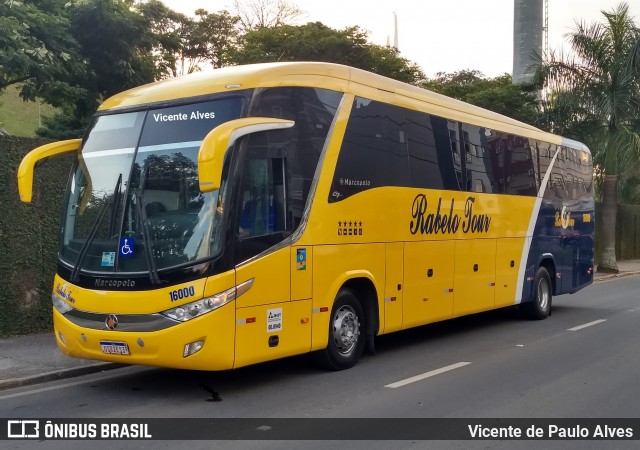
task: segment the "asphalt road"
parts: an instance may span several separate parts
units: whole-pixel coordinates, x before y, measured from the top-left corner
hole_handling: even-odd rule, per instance
[[[377,341],[377,356],[365,356],[355,368],[340,372],[327,372],[316,369],[307,357],[298,357],[222,373],[208,373],[136,367],[1,392],[0,397],[0,418],[227,418],[231,417],[290,418],[638,418],[640,423],[640,277],[601,282],[573,295],[554,298],[552,317],[540,322],[523,320],[516,309],[507,309],[449,321],[383,337]],[[212,448],[262,449],[267,448],[463,448],[595,448],[637,448],[637,441],[410,441],[186,441],[159,442],[76,442],[62,441],[30,442],[10,441],[3,448],[179,448],[191,449]]]

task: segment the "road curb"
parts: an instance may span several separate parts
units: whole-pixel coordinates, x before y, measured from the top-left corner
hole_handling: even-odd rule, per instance
[[[614,279],[623,278],[640,275],[640,271],[631,271],[629,272],[622,272],[615,274],[610,274],[604,275],[594,278],[594,283],[605,281],[608,281]]]
[[[58,370],[40,374],[18,378],[14,378],[5,380],[0,380],[0,391],[14,388],[74,377],[126,367],[128,365],[115,363],[99,363],[85,366]]]

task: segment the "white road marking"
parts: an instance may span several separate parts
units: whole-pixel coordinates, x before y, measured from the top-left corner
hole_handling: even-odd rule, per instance
[[[567,329],[569,331],[576,331],[601,323],[606,321],[606,319],[601,319],[591,322],[587,323],[582,325]]]
[[[471,364],[471,362],[460,362],[448,366],[418,375],[396,382],[384,386],[386,387],[391,388],[396,388],[400,387],[443,373],[465,366]]]

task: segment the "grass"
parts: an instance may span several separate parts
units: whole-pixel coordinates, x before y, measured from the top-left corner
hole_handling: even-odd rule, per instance
[[[30,137],[35,136],[35,131],[40,125],[40,116],[52,116],[57,109],[40,102],[25,102],[19,96],[19,87],[13,86],[9,86],[4,92],[0,93],[0,127],[7,131],[11,135],[15,136]]]

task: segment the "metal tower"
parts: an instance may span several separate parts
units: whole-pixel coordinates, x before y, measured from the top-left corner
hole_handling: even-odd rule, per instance
[[[548,36],[549,32],[549,19],[548,15],[549,11],[549,0],[544,0],[544,14],[543,37],[543,49],[544,51],[543,56],[548,56],[549,50],[549,40]]]
[[[532,58],[533,51],[541,56],[543,47],[543,32],[547,27],[547,20],[548,14],[543,14],[546,9],[546,0],[514,0],[514,43],[513,66],[513,83],[523,83],[531,80],[532,74],[531,67],[534,62]],[[549,44],[545,41],[545,46]]]

